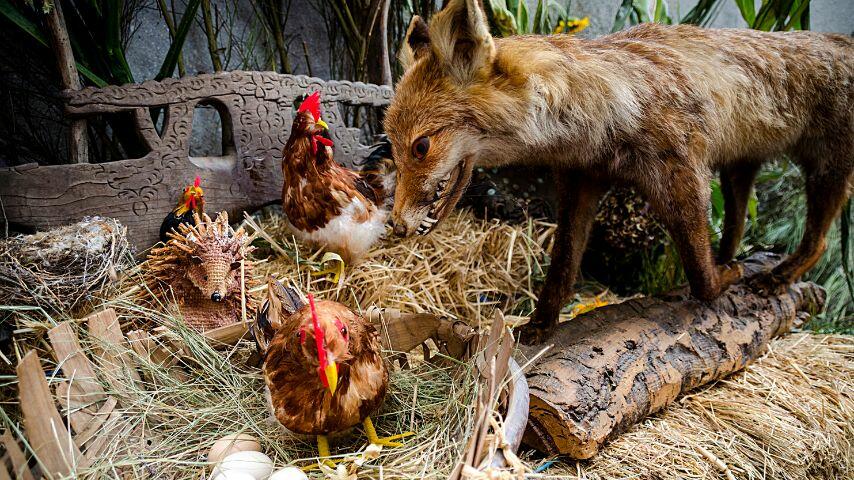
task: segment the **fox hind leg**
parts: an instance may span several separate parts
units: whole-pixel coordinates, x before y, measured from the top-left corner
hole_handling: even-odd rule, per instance
[[[807,216],[803,237],[795,252],[769,272],[758,275],[749,281],[752,286],[764,294],[780,293],[811,269],[818,261],[826,249],[826,235],[836,217],[847,200],[851,183],[854,178],[854,152],[845,152],[848,157],[836,157],[840,160],[836,163],[830,162],[816,170],[807,165],[804,169],[806,179],[805,185],[807,206]]]
[[[553,173],[557,177],[559,205],[558,219],[551,256],[552,261],[534,313],[530,322],[522,328],[521,341],[526,344],[538,344],[552,333],[558,322],[558,315],[573,293],[579,267],[596,213],[599,201],[609,187],[607,183],[578,171],[557,170]]]
[[[722,234],[717,257],[717,265],[726,265],[734,259],[744,233],[748,204],[753,184],[760,165],[759,163],[745,163],[723,168],[720,174],[721,188],[724,199],[724,221]]]

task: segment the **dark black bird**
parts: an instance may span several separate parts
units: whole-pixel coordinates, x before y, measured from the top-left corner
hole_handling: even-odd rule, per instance
[[[168,233],[174,230],[177,231],[179,225],[184,224],[194,225],[193,215],[196,213],[201,216],[204,211],[204,194],[200,184],[200,177],[196,177],[194,184],[185,188],[177,205],[165,218],[161,226],[159,236],[161,242],[165,243],[169,240]]]

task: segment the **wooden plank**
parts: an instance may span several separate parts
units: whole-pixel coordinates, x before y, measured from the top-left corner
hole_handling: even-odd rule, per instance
[[[61,414],[67,417],[70,424],[74,432],[78,433],[86,428],[92,417],[92,413],[89,410],[92,402],[80,401],[81,397],[79,393],[72,393],[73,389],[68,381],[60,381],[55,388],[55,395],[58,402],[62,408]]]
[[[71,475],[82,453],[71,439],[71,435],[64,425],[55,405],[38,356],[32,349],[26,354],[17,367],[20,406],[23,416],[28,442],[47,473],[58,476]]]
[[[104,163],[0,168],[0,192],[4,192],[3,203],[5,217],[11,222],[40,230],[79,221],[85,216],[100,215],[115,218],[128,228],[128,237],[140,253],[158,241],[160,223],[174,206],[180,194],[196,176],[200,176],[208,204],[228,212],[231,218],[241,218],[243,211],[250,211],[281,200],[282,182],[281,153],[290,133],[293,101],[308,90],[320,90],[324,96],[324,118],[330,127],[337,162],[349,167],[360,164],[370,151],[370,147],[359,143],[359,130],[347,127],[336,102],[352,105],[388,105],[393,91],[386,87],[264,72],[226,72],[218,74],[98,89],[67,90],[62,93],[68,102],[66,111],[73,119],[103,111],[124,112],[135,115],[138,132],[151,149],[144,157]],[[231,154],[213,158],[194,158],[189,156],[194,108],[202,100],[221,106],[225,142],[235,145]],[[158,134],[151,121],[148,107],[168,105],[162,134]],[[225,125],[232,125],[230,139]]]
[[[92,420],[86,429],[75,437],[75,441],[82,450],[85,444],[98,434],[102,426],[113,413],[119,413],[113,411],[117,405],[117,399],[110,397],[96,414],[92,416]]]
[[[7,454],[11,461],[15,477],[24,480],[35,480],[33,475],[28,466],[27,460],[17,441],[10,431],[6,430],[0,438],[5,447]]]
[[[140,378],[127,349],[127,345],[114,309],[110,308],[93,314],[86,318],[89,328],[89,333],[93,340],[93,350],[100,363],[106,380],[116,392],[124,391],[127,379],[138,382]]]
[[[128,342],[138,356],[145,358],[150,362],[168,369],[170,376],[179,381],[187,381],[189,377],[185,371],[175,365],[179,361],[181,353],[186,347],[172,338],[162,338],[166,334],[162,331],[164,327],[157,327],[150,333],[143,330],[139,330],[131,331],[127,333]]]
[[[6,460],[8,456],[9,455],[5,455],[2,457],[0,457],[0,480],[11,480],[11,478],[6,468]]]
[[[66,321],[49,330],[48,334],[53,348],[53,354],[66,379],[71,383],[69,393],[75,401],[91,403],[105,399],[104,391],[98,379],[93,365],[83,352],[76,334],[73,330],[70,322]]]

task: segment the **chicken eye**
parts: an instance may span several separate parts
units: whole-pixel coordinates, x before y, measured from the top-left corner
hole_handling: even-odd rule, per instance
[[[430,141],[428,137],[423,136],[418,138],[413,142],[412,147],[412,155],[417,159],[421,160],[425,157],[428,152],[430,145]]]

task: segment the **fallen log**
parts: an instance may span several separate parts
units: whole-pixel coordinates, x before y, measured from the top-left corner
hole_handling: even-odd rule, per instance
[[[738,371],[765,352],[770,339],[786,332],[823,307],[825,300],[824,290],[812,283],[796,283],[784,294],[768,297],[757,295],[744,285],[735,285],[714,302],[706,303],[691,299],[684,290],[661,298],[640,298],[601,308],[562,324],[546,344],[554,345],[527,374],[530,391],[530,414],[524,442],[543,452],[586,460],[596,454],[602,444],[647,416],[664,408],[680,394]],[[781,260],[778,255],[762,253],[752,256],[743,263],[746,277],[770,268]]]

